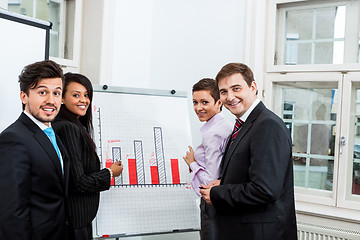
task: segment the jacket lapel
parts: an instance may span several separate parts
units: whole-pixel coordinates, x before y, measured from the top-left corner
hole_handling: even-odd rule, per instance
[[[61,153],[63,161],[63,178],[65,186],[65,191],[67,195],[68,191],[68,184],[65,184],[68,182],[69,178],[70,165],[69,164],[67,151],[66,150],[60,139],[56,134],[56,137],[57,143]]]
[[[234,140],[232,144],[228,144],[227,149],[224,155],[225,155],[223,159],[222,176],[225,176],[226,171],[231,158],[234,153],[235,150],[240,143],[241,145],[241,141],[245,135],[251,128],[254,122],[262,111],[267,108],[265,106],[262,102],[259,102],[259,103],[253,110],[242,126],[238,134]]]
[[[60,161],[56,152],[51,142],[45,133],[29,118],[23,113],[22,113],[19,118],[19,119],[30,131],[34,133],[34,135],[33,135],[36,140],[46,152],[54,165],[61,180],[62,178],[62,173]]]

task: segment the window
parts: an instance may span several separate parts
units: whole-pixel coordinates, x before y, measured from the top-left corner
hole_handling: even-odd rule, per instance
[[[332,195],[334,180],[334,173],[336,120],[338,111],[338,93],[338,82],[333,79],[321,83],[306,81],[301,77],[288,75],[286,78],[291,78],[292,81],[273,82],[274,91],[273,108],[279,116],[283,116],[283,120],[291,133],[293,144],[294,184],[298,191],[304,192],[308,189],[316,189],[323,190],[317,194],[321,196],[331,197]]]
[[[284,46],[278,46],[285,49],[278,49],[280,53],[285,53],[285,57],[282,56],[278,59],[286,59],[277,64],[294,64],[324,64],[343,63],[344,48],[345,18],[346,6],[334,6],[332,7],[323,7],[304,9],[285,10],[285,42]]]
[[[327,190],[332,190],[333,181],[334,151],[334,138],[332,130],[336,124],[331,118],[331,112],[336,112],[332,103],[332,93],[335,89],[330,89],[310,88],[306,89],[294,86],[282,88],[282,94],[285,103],[291,100],[296,110],[292,119],[284,118],[284,122],[292,124],[291,133],[293,137],[293,150],[294,164],[295,186],[313,188]]]
[[[360,74],[359,70],[360,0],[348,1],[302,1],[281,0],[273,2],[275,8],[270,8],[268,34],[269,38],[266,80],[270,82],[266,90],[271,92],[270,106],[283,120],[291,133],[293,144],[294,179],[296,200],[303,203],[318,204],[345,209],[360,209]]]
[[[360,0],[348,1],[340,1],[336,2],[314,0],[306,3],[300,3],[303,1],[294,1],[297,3],[289,3],[277,4],[276,19],[276,28],[272,29],[277,33],[272,44],[274,47],[269,49],[269,57],[272,57],[271,66],[291,66],[318,65],[331,64],[336,65],[360,63],[360,55],[359,48],[360,42],[359,38],[360,20]],[[307,69],[320,69],[316,67]]]
[[[81,1],[77,0],[8,0],[8,10],[14,12],[40,19],[46,21],[50,21],[52,24],[52,28],[50,32],[50,57],[55,58],[58,62],[62,62],[61,59],[72,60],[77,60],[77,54],[73,50],[76,43],[75,38],[75,9]]]
[[[348,121],[350,127],[349,142],[348,146],[349,150],[349,158],[350,172],[348,173],[351,187],[350,194],[352,195],[356,195],[360,196],[360,82],[352,82],[351,95],[350,117]]]

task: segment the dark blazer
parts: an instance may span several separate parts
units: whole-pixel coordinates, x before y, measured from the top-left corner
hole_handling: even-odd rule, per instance
[[[290,134],[283,121],[260,102],[250,114],[234,141],[227,149],[224,156],[222,166],[222,176],[220,185],[212,188],[210,194],[211,201],[216,208],[219,228],[219,239],[274,240],[290,240],[297,239],[297,233],[294,200],[292,153],[292,143]]]
[[[69,171],[69,166],[66,154],[59,138],[58,143],[63,158],[64,166],[64,176],[63,176],[59,159],[54,148],[46,134],[28,117],[23,112],[18,119],[0,134],[0,239],[10,240],[41,239],[45,240],[52,239],[61,240],[66,239],[65,233],[66,233],[65,201]]]
[[[52,124],[54,130],[62,141],[68,153],[70,161],[70,178],[69,187],[68,206],[70,225],[73,228],[79,228],[84,227],[92,222],[97,213],[99,203],[100,191],[108,190],[110,187],[110,172],[106,169],[100,170],[100,162],[97,154],[91,151],[86,141],[85,135],[77,125],[58,116]]]

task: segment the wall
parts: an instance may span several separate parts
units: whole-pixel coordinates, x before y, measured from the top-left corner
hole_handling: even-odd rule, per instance
[[[191,89],[193,84],[204,77],[215,77],[222,66],[230,62],[243,62],[245,32],[246,0],[181,0],[124,0],[120,1],[110,0],[103,1],[93,0],[84,1],[82,52],[81,67],[80,72],[90,77],[94,84],[105,84],[117,86],[187,91],[191,125],[193,146],[199,145],[201,141],[199,129],[202,125],[193,112],[192,105]],[[174,239],[181,240],[199,240],[198,231],[189,233],[157,235],[130,238],[136,240]],[[224,111],[230,122],[234,122],[234,117],[225,108]]]
[[[95,0],[87,0],[83,1],[82,12],[82,27],[81,46],[80,65],[81,73],[85,74],[93,83],[99,83],[100,79],[100,70],[102,46],[102,38],[101,38],[103,30],[103,1]]]
[[[103,1],[103,23],[101,31],[94,31],[84,17],[84,36],[82,50],[82,67],[81,72],[89,76],[94,76],[93,82],[117,86],[175,90],[188,91],[190,118],[193,136],[193,145],[197,146],[201,142],[199,130],[201,126],[192,109],[191,86],[203,77],[214,77],[223,65],[230,62],[241,62],[243,57],[245,10],[245,0],[199,0],[195,1],[191,0],[178,1],[174,0],[128,0],[118,1]],[[96,52],[95,45],[84,42],[89,38],[101,43],[102,54],[100,62],[101,69],[92,68],[88,63],[92,48]],[[97,6],[94,0],[84,1],[84,16],[93,16],[101,11],[96,7],[90,7],[89,5]],[[224,110],[230,122],[235,121],[230,113]],[[98,55],[94,54],[94,61],[99,61]],[[96,80],[98,75],[100,77],[99,81]],[[85,51],[88,55],[85,59]]]
[[[198,146],[201,142],[199,128],[203,125],[198,120],[192,109],[192,104],[191,89],[193,84],[202,78],[207,77],[215,78],[217,73],[224,64],[231,62],[239,62],[243,60],[244,17],[244,1],[225,0],[227,1],[208,0],[192,1],[160,0],[155,1],[153,19],[151,57],[151,63],[150,88],[156,88],[182,90],[188,92],[190,116],[190,121],[192,129],[193,146]],[[234,122],[234,117],[224,108],[223,112],[227,114],[229,121]]]

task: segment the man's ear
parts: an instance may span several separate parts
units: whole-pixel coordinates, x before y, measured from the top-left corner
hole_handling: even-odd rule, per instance
[[[26,93],[22,91],[20,93],[20,97],[22,104],[26,105],[25,104],[27,103],[27,99],[28,97]]]
[[[252,81],[250,88],[251,88],[254,93],[255,91],[255,95],[257,95],[258,94],[257,85],[255,81]]]

